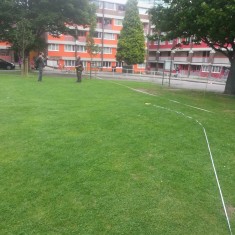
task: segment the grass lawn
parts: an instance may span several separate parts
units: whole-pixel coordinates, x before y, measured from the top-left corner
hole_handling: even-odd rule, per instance
[[[38,84],[36,75],[26,78],[12,74],[7,75],[2,72],[0,78],[0,234],[125,234],[129,235],[166,234],[188,235],[193,234],[219,235],[230,234],[210,158],[208,147],[201,123],[206,131],[233,232],[235,233],[235,98],[219,94],[163,88],[155,84],[139,82],[96,80],[84,79],[81,84],[75,83],[75,78],[43,77],[43,82]]]

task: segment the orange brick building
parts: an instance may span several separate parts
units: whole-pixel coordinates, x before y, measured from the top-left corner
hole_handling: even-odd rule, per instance
[[[93,59],[93,66],[101,69],[104,71],[111,71],[115,67],[116,72],[121,72],[123,64],[116,61],[116,54],[118,38],[122,27],[122,22],[125,15],[125,5],[126,1],[120,0],[121,1],[111,0],[109,2],[98,0],[94,1],[98,7],[97,13],[97,24],[94,38],[96,43],[101,49],[101,53],[97,54]],[[49,34],[47,35],[48,45],[47,56],[48,54],[48,65],[54,67],[72,69],[74,68],[75,58],[76,54],[80,55],[84,63],[85,68],[89,70],[90,64],[90,57],[85,48],[86,42],[86,36],[89,29],[77,25],[77,38],[67,35],[62,35],[58,38],[53,37]],[[138,4],[141,22],[143,23],[144,32],[147,36],[149,29],[149,23],[147,10],[152,6],[153,2],[151,1],[141,0]],[[134,69],[138,71],[145,70],[146,63],[139,65],[135,65]],[[71,28],[76,29],[72,25]],[[146,47],[147,45],[147,37],[146,39]],[[77,47],[77,53],[75,47]]]

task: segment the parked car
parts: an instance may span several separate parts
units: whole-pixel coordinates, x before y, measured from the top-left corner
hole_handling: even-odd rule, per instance
[[[2,59],[0,59],[0,69],[5,69],[10,70],[15,69],[15,64],[4,60]]]

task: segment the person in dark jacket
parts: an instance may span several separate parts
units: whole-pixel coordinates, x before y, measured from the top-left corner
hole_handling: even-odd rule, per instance
[[[81,77],[83,69],[83,64],[81,60],[80,56],[78,56],[75,62],[76,73],[77,77],[77,82],[81,82]]]
[[[43,69],[45,66],[45,62],[44,53],[42,52],[40,52],[38,58],[36,60],[37,67],[39,71],[38,81],[41,82],[42,80]]]

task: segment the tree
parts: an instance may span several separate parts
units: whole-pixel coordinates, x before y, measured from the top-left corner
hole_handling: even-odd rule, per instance
[[[76,25],[88,25],[90,16],[95,13],[91,11],[90,4],[88,0],[40,0],[0,0],[1,11],[0,12],[0,40],[7,41],[13,45],[14,49],[22,50],[22,45],[20,45],[22,41],[22,37],[18,37],[18,28],[19,22],[28,22],[24,27],[30,35],[32,35],[30,42],[24,45],[24,54],[27,56],[30,50],[42,50],[45,45],[45,33],[49,33],[57,37],[61,34],[69,32],[68,25],[78,24]]]
[[[117,52],[116,57],[117,61],[124,61],[127,65],[140,64],[144,62],[145,54],[145,40],[144,35],[143,26],[140,20],[137,4],[137,0],[128,0],[126,5],[126,9],[125,16],[123,22],[123,27],[120,33],[119,40],[118,38]]]
[[[93,57],[99,53],[100,51],[100,50],[99,46],[95,44],[94,37],[95,30],[96,26],[96,21],[97,21],[95,13],[90,19],[89,33],[87,34],[86,41],[86,48],[88,55],[89,53],[90,59],[90,79],[91,77],[91,73]]]
[[[227,94],[231,94],[235,95],[235,29],[234,25],[235,19],[235,0],[164,0],[168,5],[165,7],[159,5],[150,9],[149,13],[156,32],[165,32],[165,39],[174,39],[178,37],[188,38],[189,37],[194,38],[194,42],[199,43],[201,41],[205,43],[214,50],[223,54],[229,59],[231,66],[224,92]]]

